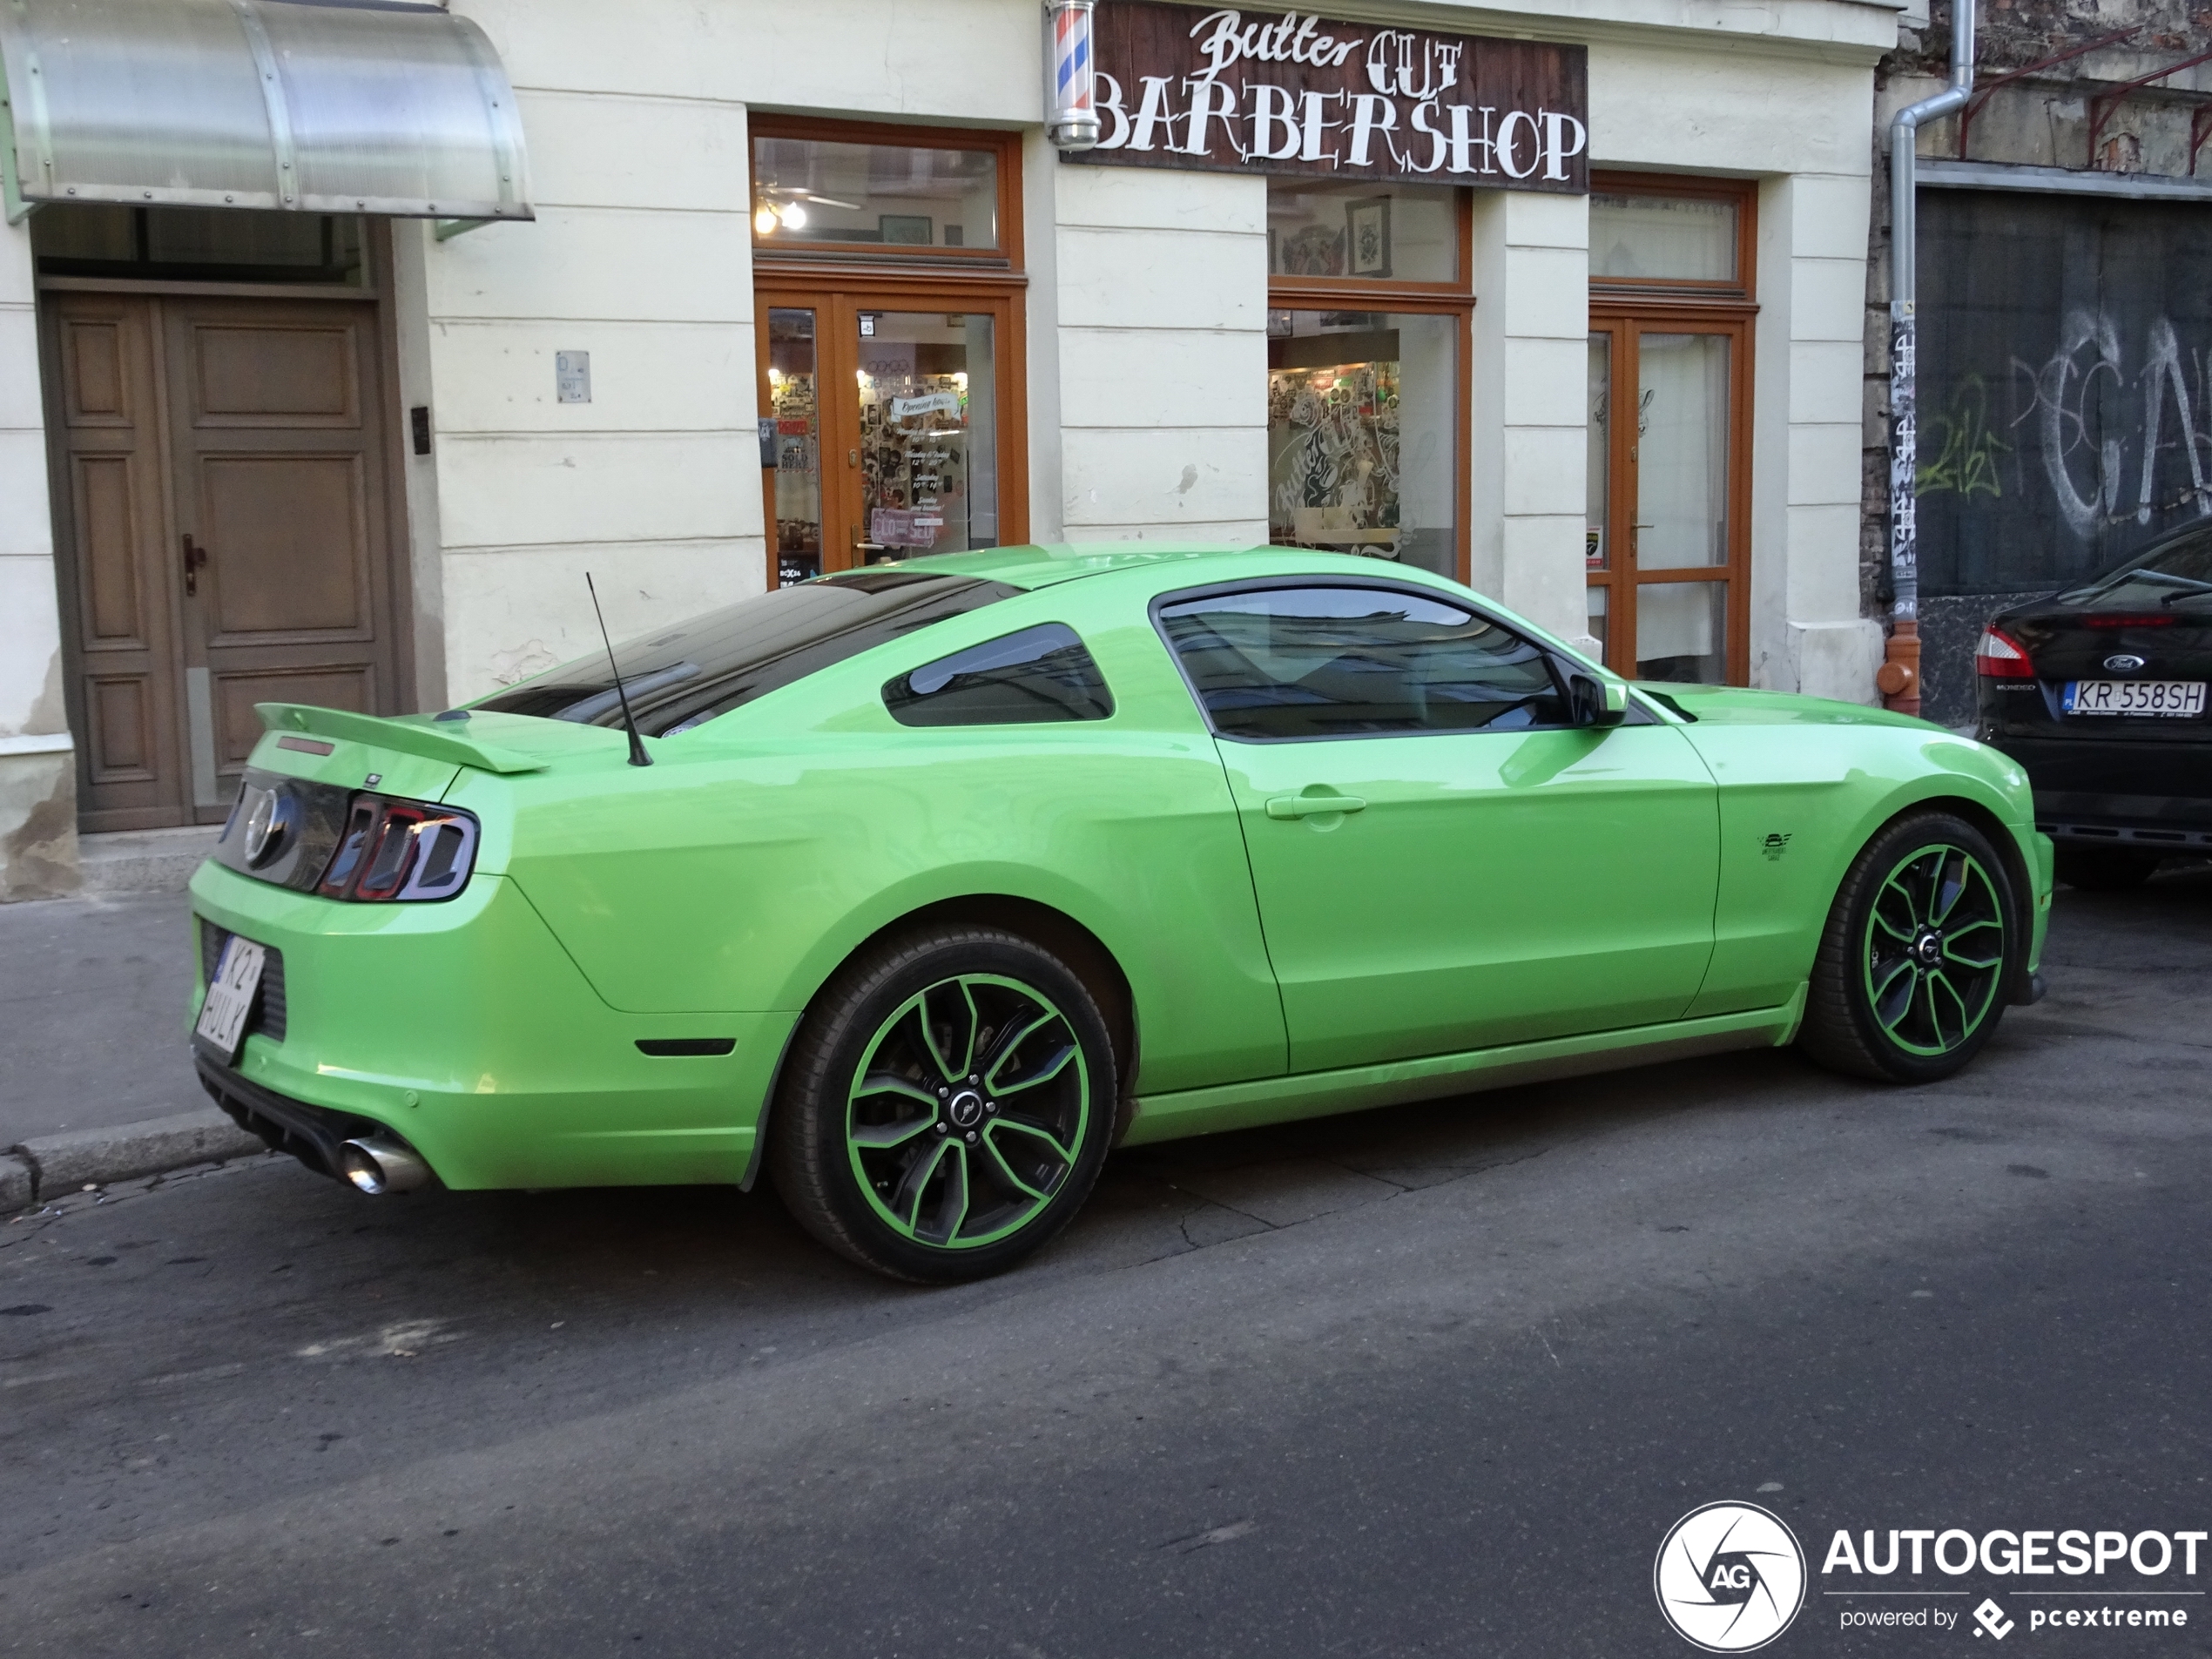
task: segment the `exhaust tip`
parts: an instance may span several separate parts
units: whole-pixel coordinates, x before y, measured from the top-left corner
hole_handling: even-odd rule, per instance
[[[341,1150],[342,1175],[356,1190],[371,1196],[412,1190],[427,1184],[432,1173],[425,1162],[410,1149],[394,1139],[374,1136],[347,1141]]]

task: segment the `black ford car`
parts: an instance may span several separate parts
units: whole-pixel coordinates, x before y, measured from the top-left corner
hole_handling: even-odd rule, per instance
[[[1993,617],[1980,640],[1976,658],[1980,736],[2024,765],[2034,788],[2038,826],[2056,842],[2059,879],[2080,887],[2119,887],[2141,883],[2168,857],[2212,855],[2212,718],[2208,718],[2207,688],[2212,678],[2212,526],[2168,538],[2082,586],[2008,610]]]

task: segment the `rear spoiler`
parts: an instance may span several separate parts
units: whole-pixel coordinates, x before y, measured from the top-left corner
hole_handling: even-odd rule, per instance
[[[317,706],[261,702],[255,707],[266,731],[299,732],[379,747],[425,759],[500,773],[516,773],[544,769],[548,762],[517,752],[472,739],[408,719],[387,718]]]

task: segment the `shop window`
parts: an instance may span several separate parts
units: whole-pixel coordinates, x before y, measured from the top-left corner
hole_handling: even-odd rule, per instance
[[[752,143],[754,229],[757,243],[779,247],[806,244],[862,245],[895,249],[995,253],[1001,250],[997,147],[941,147],[921,145],[840,141],[811,137],[756,136]]]
[[[1594,180],[1590,224],[1591,304],[1588,388],[1588,628],[1616,671],[1650,681],[1738,684],[1745,678],[1748,607],[1751,319],[1756,315],[1752,254],[1754,196],[1749,185],[1614,175]]]
[[[56,204],[41,206],[30,218],[33,249],[40,274],[149,280],[362,284],[365,268],[363,222],[361,217],[247,210]]]
[[[1472,301],[1467,192],[1452,188],[1271,179],[1269,183],[1270,311],[1268,320],[1269,524],[1271,542],[1361,555],[1460,577],[1466,571],[1467,485],[1464,434]]]
[[[1276,179],[1268,187],[1270,276],[1455,284],[1460,275],[1460,192],[1447,187]]]
[[[1449,314],[1279,310],[1269,316],[1269,496],[1271,541],[1380,556],[1450,576],[1457,573],[1458,318]]]

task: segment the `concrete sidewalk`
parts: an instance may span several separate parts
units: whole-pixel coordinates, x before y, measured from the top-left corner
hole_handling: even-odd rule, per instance
[[[185,1023],[193,981],[193,943],[188,894],[172,891],[0,906],[0,1148],[66,1131],[114,1128],[211,1107],[194,1076]]]

